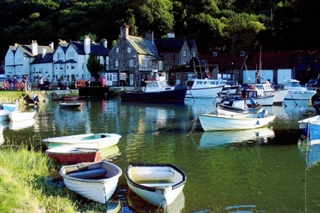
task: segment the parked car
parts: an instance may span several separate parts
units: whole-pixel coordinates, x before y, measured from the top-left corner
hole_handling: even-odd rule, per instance
[[[310,79],[307,83],[307,87],[316,87],[320,86],[319,83],[320,83],[320,79]]]

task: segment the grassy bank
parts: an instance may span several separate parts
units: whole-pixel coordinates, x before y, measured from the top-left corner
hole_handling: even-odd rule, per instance
[[[35,213],[42,212],[59,213],[64,212],[68,213],[79,212],[105,212],[105,206],[94,202],[82,203],[78,196],[60,184],[56,184],[53,180],[60,179],[58,172],[59,166],[49,159],[45,154],[40,151],[34,151],[29,145],[29,149],[26,145],[14,146],[11,144],[10,146],[6,145],[0,146],[0,212],[14,212]]]
[[[0,90],[0,102],[2,102],[11,103],[16,101],[20,99],[20,98],[25,96],[27,94],[23,91],[10,91]]]

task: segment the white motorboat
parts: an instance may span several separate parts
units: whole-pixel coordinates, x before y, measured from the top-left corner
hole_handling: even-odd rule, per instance
[[[28,112],[22,112],[18,110],[14,110],[16,111],[10,112],[9,116],[8,114],[10,120],[14,122],[17,121],[21,121],[33,119],[35,117],[36,111]]]
[[[257,113],[262,112],[263,108],[262,106],[254,101],[255,100],[251,98],[248,104],[246,99],[232,98],[227,97],[227,98],[222,99],[222,101],[218,103],[217,104],[217,112],[220,114],[229,115],[236,114],[240,115],[239,114],[245,115],[251,113]]]
[[[216,98],[216,100],[220,102],[223,98],[232,96],[234,98],[239,98],[244,99],[250,101],[248,100],[252,99],[259,104],[265,106],[272,106],[274,101],[275,95],[273,94],[266,94],[261,90],[248,88],[246,89],[242,89],[241,93],[239,90],[235,93],[224,92],[218,93],[218,95]]]
[[[219,92],[221,92],[223,88],[224,88],[226,84],[226,80],[220,79],[195,79],[187,82],[187,87],[188,89],[186,94],[186,98],[215,98]]]
[[[243,142],[248,141],[254,141],[261,142],[265,143],[268,139],[269,138],[273,138],[275,137],[275,133],[273,130],[266,127],[261,127],[263,128],[244,130],[220,131],[204,132],[203,133],[201,137],[199,145],[199,149],[203,149],[215,147],[227,144]]]
[[[254,84],[254,85],[257,89],[262,91],[267,95],[274,95],[273,105],[281,105],[285,98],[288,93],[288,89],[283,89],[275,90],[272,85],[268,82],[264,82],[260,84]]]
[[[47,138],[42,140],[42,142],[46,143],[46,144],[48,148],[52,148],[56,146],[66,145],[70,145],[81,148],[92,148],[101,149],[115,145],[119,142],[121,135],[113,133],[86,133],[88,134],[83,134],[66,136]]]
[[[101,203],[105,204],[110,198],[114,193],[118,184],[119,177],[122,175],[122,170],[116,165],[112,163],[105,161],[100,161],[98,162],[84,163],[62,166],[59,172],[62,177],[65,184],[68,189],[88,199]]]
[[[287,100],[310,100],[310,98],[314,95],[316,91],[314,90],[309,90],[305,87],[303,87],[300,85],[300,81],[299,81],[295,79],[289,79],[284,81],[284,89],[288,89],[288,93],[285,98]]]
[[[125,175],[129,188],[140,197],[146,201],[158,207],[165,208],[174,202],[183,189],[187,179],[186,174],[182,170],[175,166],[171,164],[156,164],[130,163],[127,168]]]
[[[199,117],[200,122],[202,127],[204,131],[227,130],[238,130],[253,129],[263,127],[270,123],[271,122],[275,119],[275,115],[270,114],[265,110],[264,110],[260,113],[251,114],[243,115],[245,114],[235,115],[233,114],[229,115],[224,115],[217,113],[210,113],[200,114]]]
[[[0,121],[4,121],[9,119],[8,115],[10,114],[10,111],[1,109],[0,112]]]

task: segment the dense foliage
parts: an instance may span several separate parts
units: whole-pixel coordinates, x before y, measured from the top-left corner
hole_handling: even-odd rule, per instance
[[[201,53],[205,53],[213,51],[221,51],[230,53],[242,50],[254,50],[262,46],[264,50],[314,50],[320,47],[320,12],[320,0],[314,0],[110,0],[106,1],[100,0],[21,0],[17,1],[11,0],[2,0],[0,4],[0,57],[3,58],[9,46],[15,43],[28,44],[33,40],[37,40],[39,44],[46,45],[59,39],[66,40],[78,40],[85,35],[95,35],[98,40],[105,38],[109,41],[109,48],[118,39],[120,26],[126,23],[130,26],[130,35],[144,36],[145,32],[149,30],[154,31],[155,37],[165,37],[168,31],[174,30],[176,37],[186,36],[191,39],[197,39],[197,44]]]

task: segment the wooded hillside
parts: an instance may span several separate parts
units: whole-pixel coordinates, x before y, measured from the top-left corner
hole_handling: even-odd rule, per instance
[[[29,44],[33,40],[37,40],[40,45],[48,45],[51,41],[56,43],[58,39],[67,40],[82,40],[86,34],[97,42],[104,38],[108,40],[110,49],[118,38],[120,26],[126,23],[130,26],[130,35],[144,36],[146,31],[150,30],[154,31],[155,38],[160,37],[165,37],[170,30],[175,32],[176,37],[184,36],[192,39],[196,39],[200,54],[215,51],[234,53],[244,50],[257,50],[262,46],[264,50],[308,50],[312,51],[320,47],[320,0],[314,0],[188,0],[110,0],[106,1],[100,0],[21,0],[17,1],[11,0],[2,0],[0,4],[0,56],[3,60],[9,45],[16,43]]]

